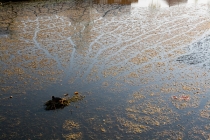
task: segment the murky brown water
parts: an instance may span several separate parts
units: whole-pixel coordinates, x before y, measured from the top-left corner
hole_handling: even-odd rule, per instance
[[[161,1],[155,0],[146,2],[142,0],[114,1],[73,1],[53,1],[13,2],[5,2],[0,5],[0,83],[0,139],[175,139],[209,139],[210,127],[208,123],[210,118],[209,95],[210,73],[210,31],[210,13],[208,1]],[[54,96],[64,97],[65,93],[73,97],[75,90],[86,97],[81,101],[73,103],[63,109],[45,111],[44,103]]]

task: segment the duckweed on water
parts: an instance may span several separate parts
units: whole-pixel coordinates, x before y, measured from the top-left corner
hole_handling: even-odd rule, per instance
[[[205,109],[201,110],[200,112],[200,116],[207,119],[210,119],[210,101],[208,101],[205,106]]]
[[[3,122],[6,118],[2,116],[0,116],[0,122]]]
[[[158,132],[157,135],[157,139],[171,139],[178,140],[182,140],[184,136],[183,132],[179,131],[175,131],[165,130],[161,132]]]
[[[72,120],[66,120],[63,125],[63,128],[66,130],[70,131],[72,133],[64,134],[63,137],[67,140],[78,140],[82,138],[82,132],[77,132],[73,133],[72,130],[74,130],[78,131],[80,127],[79,123],[76,122]]]
[[[71,102],[77,102],[83,99],[85,96],[83,96],[79,94],[76,94],[71,97],[63,98],[61,98],[63,99],[57,102],[57,101],[50,100],[45,103],[45,109],[48,110],[62,109],[67,106],[70,105]]]
[[[82,133],[80,132],[76,133],[70,134],[67,135],[64,135],[64,138],[67,140],[80,140],[82,137]]]
[[[66,130],[78,129],[80,127],[79,124],[71,120],[66,120],[63,125],[63,128]]]

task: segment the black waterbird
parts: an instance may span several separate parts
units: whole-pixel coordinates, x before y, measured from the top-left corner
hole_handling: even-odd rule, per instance
[[[63,100],[62,98],[58,97],[56,97],[52,96],[52,101],[57,102],[59,102]]]

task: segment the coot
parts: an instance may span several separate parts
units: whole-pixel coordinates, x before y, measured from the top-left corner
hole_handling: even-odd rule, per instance
[[[62,98],[52,96],[52,101],[57,102],[59,102],[63,100]]]

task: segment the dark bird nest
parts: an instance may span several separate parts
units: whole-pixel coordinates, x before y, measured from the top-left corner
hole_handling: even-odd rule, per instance
[[[47,101],[44,105],[45,105],[45,109],[48,110],[62,109],[67,106],[70,105],[71,102],[76,102],[81,100],[85,97],[79,94],[75,94],[77,95],[73,95],[72,97],[63,98],[55,97],[53,95],[52,100]]]

